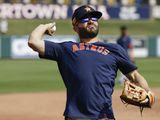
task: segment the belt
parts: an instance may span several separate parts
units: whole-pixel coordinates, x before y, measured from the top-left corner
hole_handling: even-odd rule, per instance
[[[65,120],[114,120],[116,119],[103,118],[98,119],[94,119],[90,118],[92,119],[88,118],[82,118],[70,117],[65,117]]]

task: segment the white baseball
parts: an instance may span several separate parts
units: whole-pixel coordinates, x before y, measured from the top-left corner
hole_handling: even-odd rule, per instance
[[[54,34],[56,30],[56,26],[55,22],[51,23],[53,24],[53,28],[52,26],[48,31],[50,35],[53,35]]]
[[[56,26],[54,25],[51,29],[54,31],[56,31]]]

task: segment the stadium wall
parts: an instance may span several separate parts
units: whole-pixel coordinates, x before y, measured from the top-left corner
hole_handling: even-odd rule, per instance
[[[28,38],[28,36],[0,36],[0,58],[4,58],[19,59],[36,59],[38,58],[38,54],[28,47],[28,42],[27,44]],[[139,58],[154,57],[160,57],[160,39],[159,35],[158,37],[137,36],[132,36],[133,40],[135,57]],[[68,41],[78,42],[78,38],[77,36],[67,35],[56,35],[53,37],[45,36],[45,39],[54,42],[58,43]],[[99,37],[101,41],[109,43],[116,43],[116,40],[118,36],[108,36],[100,35]]]
[[[71,17],[73,12],[78,6],[79,5],[67,5],[49,4],[31,4],[13,3],[15,4],[7,3],[4,3],[0,4],[0,18],[3,19],[45,19],[66,19]],[[92,5],[92,7],[93,7],[99,11],[103,12],[103,14],[102,19],[106,20],[111,19],[133,20],[144,19],[150,19],[151,17],[151,11],[152,13],[151,7],[148,5],[143,6],[139,5],[126,6],[118,5],[114,6],[102,5]],[[152,11],[158,11],[156,10],[159,8],[157,8]]]
[[[66,19],[71,17],[73,12],[78,6],[79,5],[69,5],[49,4],[32,4],[14,3],[15,4],[7,3],[1,3],[0,6],[0,19],[36,19]],[[144,19],[150,19],[154,18],[156,19],[160,19],[160,6],[158,5],[152,5],[154,6],[146,5],[117,5],[113,6],[105,5],[92,5],[94,8],[102,12],[103,12],[103,14],[102,19],[106,20],[111,19],[133,20]]]

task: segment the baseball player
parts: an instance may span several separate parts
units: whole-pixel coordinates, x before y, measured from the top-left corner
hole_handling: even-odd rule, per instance
[[[73,30],[77,33],[80,39],[80,42],[70,42],[56,43],[45,40],[43,40],[43,36],[46,32],[52,30],[55,24],[50,23],[48,24],[42,24],[35,28],[30,35],[28,43],[31,48],[39,53],[41,59],[43,58],[56,61],[58,65],[59,70],[63,80],[66,87],[67,98],[65,110],[64,115],[65,120],[115,120],[115,118],[112,107],[112,95],[114,88],[115,82],[115,78],[117,74],[117,70],[120,69],[122,73],[126,75],[130,81],[137,84],[142,87],[146,90],[149,91],[148,85],[146,81],[139,73],[136,66],[131,62],[125,50],[117,44],[108,44],[98,41],[97,35],[99,30],[98,21],[102,15],[102,13],[93,9],[93,8],[87,5],[83,5],[76,9],[73,14],[72,19]]]
[[[125,26],[121,26],[120,28],[121,34],[119,38],[117,40],[117,44],[118,44],[125,49],[125,50],[128,54],[131,61],[134,63],[134,59],[133,48],[132,40],[130,36],[128,34],[128,28]],[[122,86],[126,78],[121,72],[120,74],[119,81]]]

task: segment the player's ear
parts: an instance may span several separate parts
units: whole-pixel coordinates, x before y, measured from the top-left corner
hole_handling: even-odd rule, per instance
[[[73,30],[78,33],[78,21],[75,19],[73,19],[72,22]]]
[[[78,28],[76,24],[75,26],[74,24],[73,29],[75,32],[78,32]]]

